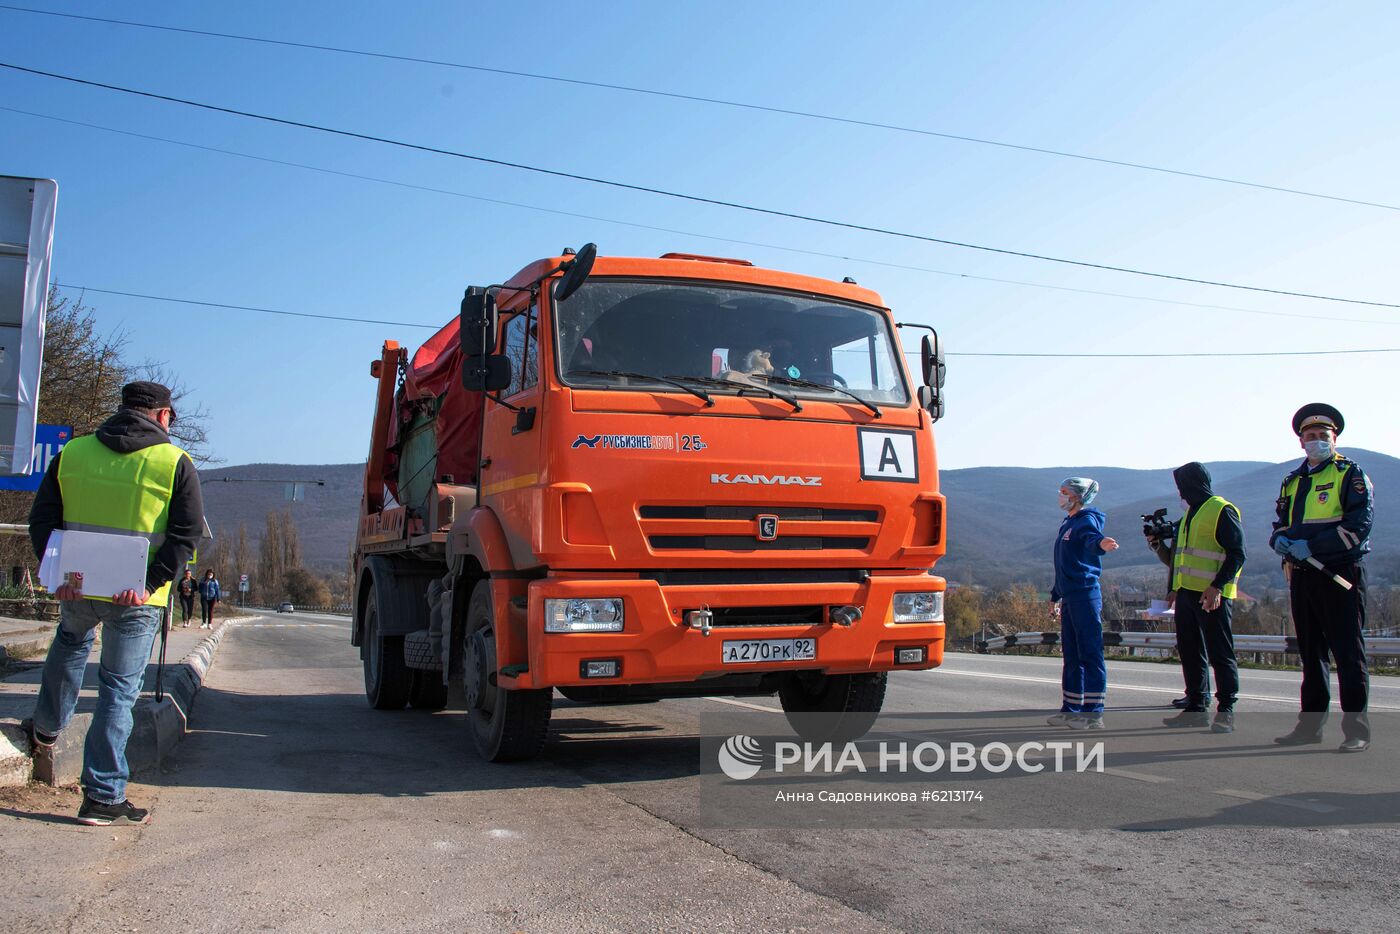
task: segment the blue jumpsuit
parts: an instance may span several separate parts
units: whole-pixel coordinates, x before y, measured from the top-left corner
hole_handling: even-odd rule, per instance
[[[1106,667],[1104,659],[1101,615],[1102,603],[1100,584],[1103,531],[1105,514],[1089,506],[1062,521],[1054,548],[1055,582],[1051,598],[1063,601],[1061,611],[1061,641],[1063,656],[1062,692],[1062,712],[1097,715],[1102,713],[1106,697]]]

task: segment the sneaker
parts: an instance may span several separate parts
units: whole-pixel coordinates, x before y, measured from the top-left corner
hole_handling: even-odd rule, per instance
[[[1171,702],[1172,706],[1178,709],[1185,709],[1190,705],[1189,697],[1182,697],[1176,699]]]
[[[1064,725],[1073,730],[1102,730],[1105,728],[1102,716],[1094,715],[1071,715]]]
[[[149,810],[137,808],[127,800],[116,804],[104,804],[85,796],[83,804],[78,813],[77,822],[91,826],[107,826],[115,823],[144,824],[148,818]]]
[[[1052,726],[1066,726],[1069,720],[1076,715],[1066,712],[1059,712],[1047,718],[1046,723]]]
[[[1223,710],[1216,713],[1210,728],[1212,733],[1222,734],[1234,732],[1235,726],[1233,710]]]
[[[1163,719],[1163,724],[1168,727],[1177,728],[1204,728],[1210,726],[1211,721],[1207,712],[1186,710],[1172,717]]]
[[[1356,738],[1348,738],[1338,747],[1338,751],[1342,753],[1358,753],[1363,752],[1370,746],[1370,741],[1366,739]]]
[[[31,718],[25,718],[20,725],[22,730],[29,739],[32,745],[36,750],[40,747],[47,747],[51,748],[57,740],[57,736],[50,736],[39,732],[35,729],[33,719]]]
[[[25,719],[21,724],[21,728],[31,742],[32,776],[35,781],[51,785],[55,784],[54,745],[58,736],[46,736],[35,731],[32,719]]]

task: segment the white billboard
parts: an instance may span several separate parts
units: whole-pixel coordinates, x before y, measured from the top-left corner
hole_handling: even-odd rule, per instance
[[[0,476],[24,476],[31,469],[40,385],[45,318],[58,187],[53,180],[0,176]]]

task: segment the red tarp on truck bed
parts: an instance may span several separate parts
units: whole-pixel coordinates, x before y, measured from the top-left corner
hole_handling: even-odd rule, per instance
[[[461,382],[462,357],[458,333],[459,321],[454,318],[418,349],[411,358],[401,395],[396,401],[396,413],[392,424],[389,444],[392,449],[398,442],[400,429],[406,427],[400,419],[403,403],[443,396],[436,419],[436,438],[438,457],[435,473],[438,479],[449,473],[457,484],[473,483],[479,458],[478,450],[481,409],[480,394],[464,389]],[[389,488],[397,498],[396,475]],[[395,456],[393,466],[395,475],[398,460]]]

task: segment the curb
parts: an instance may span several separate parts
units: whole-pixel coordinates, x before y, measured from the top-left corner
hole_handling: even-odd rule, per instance
[[[26,641],[15,641],[0,645],[0,667],[4,666],[9,660],[30,658],[45,652],[53,638],[53,632],[48,632],[44,636]]]
[[[131,775],[157,766],[179,743],[187,730],[188,718],[197,695],[230,624],[256,619],[253,615],[227,619],[179,662],[166,667],[163,686],[165,695],[159,703],[151,696],[140,697],[133,708],[133,727],[125,749]],[[26,784],[31,778],[53,785],[74,784],[80,779],[83,765],[83,747],[93,714],[83,713],[74,716],[55,744],[52,762],[52,774],[35,774],[29,740],[12,720],[0,724],[0,787]]]

